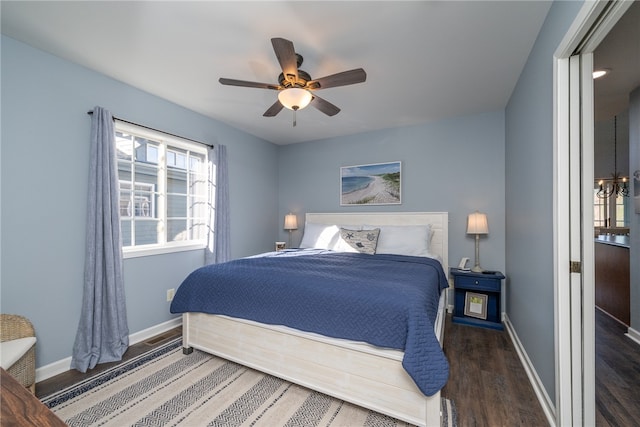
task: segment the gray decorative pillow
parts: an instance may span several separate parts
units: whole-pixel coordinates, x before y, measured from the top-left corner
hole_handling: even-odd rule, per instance
[[[350,252],[357,252],[369,254],[375,254],[380,230],[379,228],[368,230],[353,230],[341,228],[340,231],[340,244],[347,247],[343,248],[343,250],[347,250],[351,248]]]

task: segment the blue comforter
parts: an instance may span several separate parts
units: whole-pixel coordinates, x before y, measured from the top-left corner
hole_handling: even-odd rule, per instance
[[[434,323],[437,313],[440,291],[449,286],[440,262],[429,258],[382,254],[373,255],[313,250],[289,250],[205,266],[192,272],[179,287],[170,308],[172,313],[197,312],[226,315],[264,323],[281,325],[333,337],[366,342],[377,346],[404,350],[403,367],[425,395],[432,395],[444,386],[448,378],[448,363],[434,333]]]

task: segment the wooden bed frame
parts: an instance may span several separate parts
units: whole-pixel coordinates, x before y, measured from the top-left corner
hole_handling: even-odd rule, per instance
[[[440,391],[430,397],[423,395],[402,366],[403,351],[379,348],[365,343],[360,343],[303,332],[283,326],[266,325],[247,320],[201,313],[184,313],[183,318],[183,349],[187,354],[195,348],[357,405],[421,426],[441,426],[441,400]],[[430,251],[441,258],[443,268],[448,276],[448,213],[412,213],[308,213],[305,218],[309,222],[342,225],[410,225],[431,224],[434,234],[430,244]],[[442,292],[438,317],[434,328],[441,345],[444,331],[445,296],[447,292]]]

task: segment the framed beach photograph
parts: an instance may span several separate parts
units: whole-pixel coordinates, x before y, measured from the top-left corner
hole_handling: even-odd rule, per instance
[[[464,315],[481,319],[486,320],[487,316],[487,295],[470,292],[466,292],[465,299]]]
[[[401,161],[393,162],[340,167],[340,206],[346,206],[369,205],[388,205],[401,204]]]

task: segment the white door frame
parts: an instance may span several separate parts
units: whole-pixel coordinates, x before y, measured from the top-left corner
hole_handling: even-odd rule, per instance
[[[594,116],[593,85],[591,75],[593,68],[593,52],[618,20],[633,3],[628,1],[610,3],[605,0],[596,0],[585,3],[556,52],[554,63],[554,181],[557,185],[554,191],[554,263],[556,375],[556,426],[595,426],[595,289],[593,227],[593,150]]]

